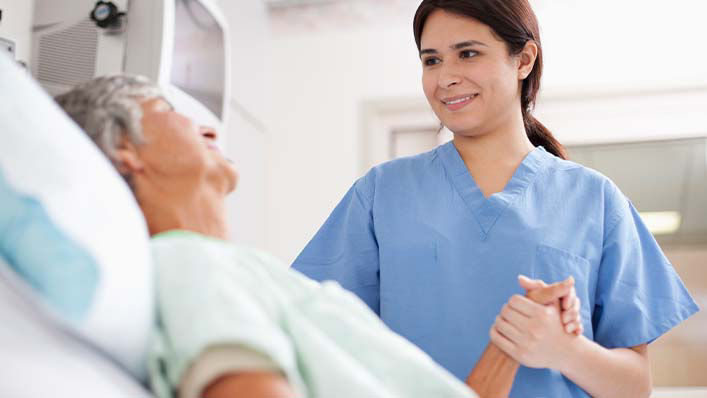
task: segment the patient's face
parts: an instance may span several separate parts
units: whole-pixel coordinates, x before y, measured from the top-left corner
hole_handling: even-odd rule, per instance
[[[175,111],[169,103],[161,98],[152,98],[141,103],[143,113],[142,122],[143,132],[146,142],[138,150],[141,159],[145,167],[153,179],[159,179],[162,183],[178,182],[187,185],[191,183],[197,184],[205,180],[223,189],[224,193],[234,191],[238,176],[234,166],[224,158],[215,143],[217,136],[216,131],[210,128],[197,126],[191,119]]]

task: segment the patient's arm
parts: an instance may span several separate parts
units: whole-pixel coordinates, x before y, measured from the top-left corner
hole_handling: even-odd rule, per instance
[[[505,398],[509,396],[515,376],[520,365],[494,344],[490,342],[474,368],[467,378],[466,383],[472,389],[482,398]],[[550,304],[559,300],[559,298],[567,294],[574,284],[572,279],[527,292],[527,297],[541,304]]]
[[[260,398],[293,398],[295,395],[286,378],[280,374],[275,372],[242,372],[224,375],[209,385],[203,392],[201,396],[204,398],[232,398],[237,397]]]

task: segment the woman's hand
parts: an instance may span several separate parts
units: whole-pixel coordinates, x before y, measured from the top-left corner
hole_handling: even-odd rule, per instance
[[[561,317],[564,328],[567,333],[572,333],[577,336],[581,335],[583,332],[583,326],[580,314],[581,305],[580,300],[576,295],[576,291],[573,284],[569,292],[569,293],[560,298]],[[547,286],[542,280],[537,280],[530,279],[520,274],[519,279],[519,283],[528,293],[526,296],[532,291]],[[574,279],[570,277],[569,279]]]
[[[491,330],[491,340],[501,349],[513,358],[525,366],[537,368],[559,368],[563,357],[569,346],[578,337],[572,333],[567,333],[563,324],[561,314],[561,300],[553,303],[539,303],[523,296],[517,295],[512,297],[502,310]],[[563,282],[559,286],[566,289],[568,293],[563,297],[568,297],[567,302],[573,296],[569,294],[575,281],[571,278]],[[532,297],[533,290],[529,290],[528,295]]]

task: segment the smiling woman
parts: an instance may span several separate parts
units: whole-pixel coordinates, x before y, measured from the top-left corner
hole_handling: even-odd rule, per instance
[[[414,35],[423,65],[423,90],[434,111],[446,126],[455,132],[465,129],[470,129],[467,134],[483,134],[483,131],[474,131],[474,126],[461,126],[457,129],[455,119],[461,119],[473,124],[473,118],[465,118],[457,113],[453,115],[440,111],[439,103],[446,105],[448,111],[455,112],[461,110],[484,91],[485,104],[477,104],[475,112],[508,121],[508,112],[514,109],[515,98],[520,95],[522,119],[530,142],[535,146],[542,146],[551,153],[562,158],[566,158],[565,150],[545,126],[531,115],[540,87],[543,69],[543,54],[537,20],[530,6],[524,2],[518,2],[495,9],[484,2],[447,1],[443,2],[422,2],[414,19]],[[456,80],[462,75],[471,82],[470,93],[460,93],[460,82]],[[476,123],[487,128],[496,124],[492,121],[477,120]],[[452,43],[437,43],[433,38],[452,38]],[[423,30],[429,32],[423,44]],[[455,74],[455,68],[462,68],[464,72]],[[518,79],[522,81],[519,88]]]
[[[566,159],[564,148],[532,114],[542,75],[542,51],[538,23],[528,0],[423,0],[414,18],[414,34],[422,65],[422,89],[437,118],[454,134],[454,140],[426,153],[380,164],[357,181],[292,265],[316,280],[334,279],[361,297],[392,329],[411,340],[459,378],[464,378],[490,342],[523,365],[517,375],[510,397],[545,396],[648,397],[651,387],[647,345],[698,310],[696,305],[629,200],[607,177]],[[530,302],[519,293],[534,286],[556,282],[570,276],[575,279],[577,300],[571,295],[546,308]],[[566,321],[578,313],[582,319],[581,336]],[[533,275],[535,282],[517,276]]]

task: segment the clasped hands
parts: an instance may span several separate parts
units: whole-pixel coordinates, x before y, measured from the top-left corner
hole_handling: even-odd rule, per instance
[[[550,285],[538,280],[532,280],[521,275],[518,282],[527,292],[525,296],[515,295],[505,304],[490,331],[491,341],[508,355],[526,367],[559,369],[569,346],[582,334],[583,330],[580,312],[581,304],[574,287],[574,279],[570,277],[564,281]]]

